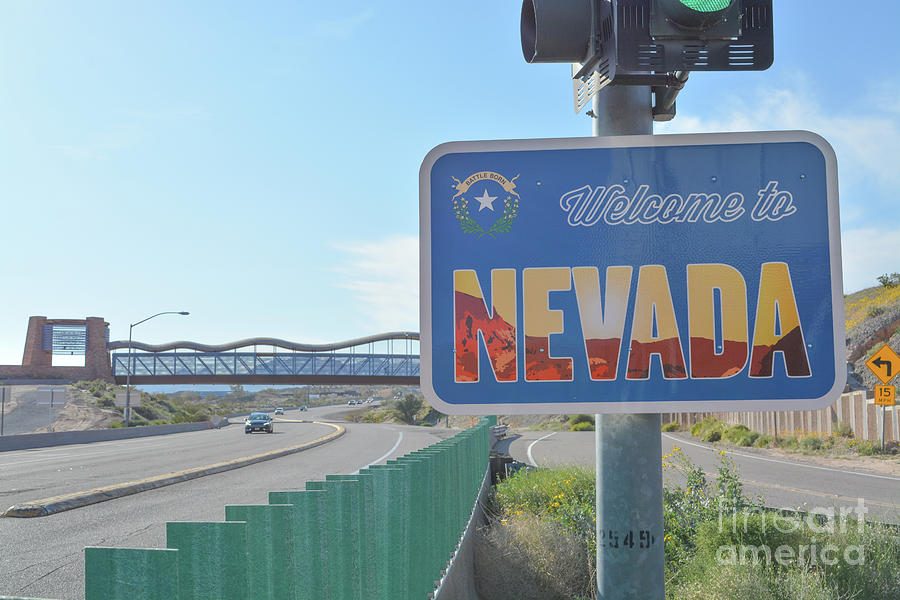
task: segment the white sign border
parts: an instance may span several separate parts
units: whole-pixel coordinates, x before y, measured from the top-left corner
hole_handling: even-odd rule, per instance
[[[808,131],[784,131],[619,136],[449,142],[435,146],[424,159],[419,172],[420,226],[420,387],[428,402],[436,409],[447,414],[482,415],[501,414],[620,413],[645,413],[816,410],[829,406],[839,398],[845,387],[847,374],[838,195],[837,160],[833,148],[823,137]],[[432,385],[433,370],[431,328],[432,324],[431,305],[431,170],[437,160],[448,154],[474,152],[496,152],[609,148],[622,148],[779,143],[808,142],[821,152],[825,161],[826,190],[831,268],[834,348],[835,352],[835,381],[831,389],[819,398],[799,399],[672,401],[614,402],[498,403],[449,403],[439,398]]]

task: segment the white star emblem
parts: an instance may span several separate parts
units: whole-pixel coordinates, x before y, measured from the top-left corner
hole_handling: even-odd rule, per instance
[[[480,205],[478,210],[480,211],[486,208],[490,209],[492,211],[494,210],[492,204],[498,197],[489,196],[485,187],[482,197],[477,197],[473,198],[478,201]]]

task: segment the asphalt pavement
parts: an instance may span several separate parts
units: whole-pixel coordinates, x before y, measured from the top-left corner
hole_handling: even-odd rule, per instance
[[[687,433],[662,433],[662,453],[671,453],[677,445],[691,461],[702,467],[709,480],[713,480],[721,463],[722,451],[736,466],[746,494],[752,498],[761,497],[767,507],[808,510],[817,509],[838,511],[855,507],[862,501],[870,519],[900,524],[900,477],[871,472],[818,465],[801,459],[782,459],[754,449],[736,449],[699,442]],[[523,431],[514,434],[504,446],[515,459],[531,465],[544,466],[574,464],[595,467],[595,432],[565,432]],[[677,469],[665,469],[663,480],[669,484],[681,484],[684,478]]]
[[[292,455],[44,517],[0,519],[0,595],[81,600],[83,596],[84,546],[145,547],[165,547],[165,522],[170,521],[223,521],[226,504],[268,504],[268,491],[304,490],[307,481],[324,479],[327,474],[350,474],[362,468],[428,446],[453,433],[446,430],[391,425],[343,423],[348,433],[332,442]],[[0,494],[4,504],[14,498],[30,500],[51,495],[51,490],[68,490],[101,481],[138,479],[183,465],[220,461],[244,452],[253,454],[283,446],[290,446],[333,430],[309,423],[276,422],[276,435],[261,434],[245,435],[240,425],[231,425],[222,429],[57,448],[0,453]],[[330,406],[303,412],[289,410],[286,419],[325,419],[339,416],[342,411]]]

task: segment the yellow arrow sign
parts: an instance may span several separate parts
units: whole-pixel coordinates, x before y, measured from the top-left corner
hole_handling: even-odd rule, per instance
[[[866,361],[866,365],[885,385],[900,372],[900,357],[886,343]]]

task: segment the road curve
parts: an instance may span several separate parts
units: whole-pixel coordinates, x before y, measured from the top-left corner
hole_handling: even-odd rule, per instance
[[[326,474],[350,474],[378,460],[383,461],[435,443],[454,431],[406,426],[349,423],[345,436],[322,446],[261,463],[36,519],[0,518],[0,595],[41,597],[65,600],[83,598],[83,550],[84,546],[165,547],[165,522],[170,521],[222,521],[226,504],[266,504],[268,491],[303,490],[307,481],[324,479]],[[78,457],[74,446],[0,454],[0,491],[4,504],[11,498],[33,499],[51,495],[49,489],[70,489],[92,481],[127,481],[171,469],[173,464],[208,464],[244,452],[249,454],[296,443],[308,434],[314,437],[325,431],[309,423],[276,423],[277,435],[245,435],[239,426],[230,426],[223,429],[77,446],[86,454]],[[311,409],[303,418],[325,420],[343,411],[331,407]],[[34,470],[38,480],[29,484],[28,468]],[[287,419],[295,419],[300,413],[288,411]],[[10,463],[31,460],[18,468]],[[2,495],[14,486],[16,493]],[[162,445],[146,446],[151,440]],[[247,452],[246,443],[256,452]],[[16,473],[11,480],[5,473]]]
[[[900,524],[900,478],[882,474],[826,467],[799,459],[791,460],[772,457],[753,449],[739,449],[720,447],[700,442],[685,433],[662,433],[662,451],[669,454],[677,445],[691,461],[701,466],[708,476],[714,478],[720,462],[720,451],[724,450],[729,459],[735,463],[747,494],[752,497],[761,496],[767,506],[782,508],[849,508],[857,506],[859,499],[863,500],[870,518]],[[557,432],[551,436],[541,431],[516,432],[504,445],[512,457],[520,461],[541,466],[576,464],[593,467],[595,463],[595,436],[593,432]],[[683,479],[678,471],[668,470],[663,473],[666,481],[680,483]]]

